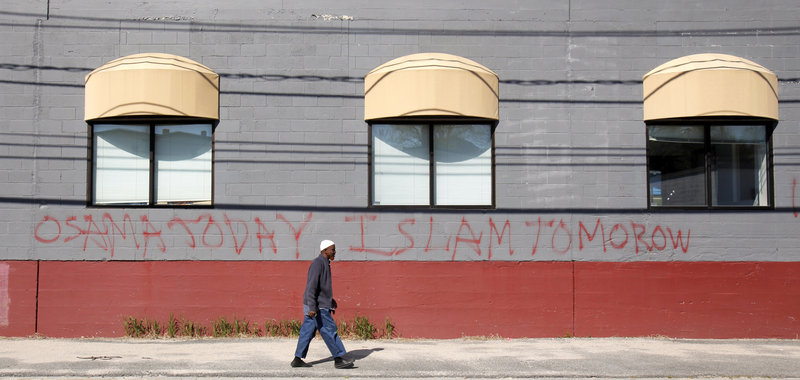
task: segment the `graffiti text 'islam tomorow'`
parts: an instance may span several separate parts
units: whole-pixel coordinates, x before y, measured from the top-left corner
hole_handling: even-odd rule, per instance
[[[498,248],[511,257],[523,259],[523,255],[533,256],[545,249],[563,255],[570,251],[592,249],[604,251],[626,249],[636,253],[670,251],[688,252],[691,232],[660,225],[650,226],[632,221],[610,223],[598,217],[590,222],[578,221],[576,226],[570,226],[562,219],[537,217],[523,222],[497,221],[490,216],[483,225],[462,217],[455,234],[442,234],[434,229],[443,222],[433,217],[420,221],[414,218],[404,219],[396,223],[396,234],[401,237],[401,246],[386,248],[367,247],[365,237],[376,236],[369,225],[386,224],[373,214],[344,216],[345,226],[361,229],[359,244],[339,244],[353,252],[384,256],[398,256],[416,250],[426,253],[434,251],[449,253],[451,259],[497,258]],[[108,253],[111,259],[120,238],[128,247],[134,247],[146,258],[149,249],[155,248],[164,254],[170,248],[189,248],[232,249],[232,254],[240,255],[247,249],[257,249],[258,253],[278,254],[279,236],[284,234],[292,238],[296,258],[300,257],[299,243],[307,226],[313,221],[313,213],[302,215],[302,220],[291,221],[280,213],[274,214],[274,222],[266,223],[259,216],[250,221],[230,218],[225,212],[220,218],[211,214],[203,214],[195,218],[185,219],[177,216],[165,223],[153,223],[147,215],[114,217],[107,212],[98,217],[93,214],[60,218],[48,215],[41,218],[34,228],[34,237],[40,244],[80,248],[84,251],[99,249]],[[161,235],[165,232],[173,236],[185,234],[185,240],[169,248]],[[514,249],[511,239],[526,239],[524,254]],[[358,234],[357,230],[350,232],[350,236]]]

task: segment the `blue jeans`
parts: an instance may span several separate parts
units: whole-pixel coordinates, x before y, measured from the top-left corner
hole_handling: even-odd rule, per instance
[[[305,358],[307,354],[311,340],[314,338],[316,331],[319,331],[333,358],[343,356],[346,352],[342,342],[337,332],[337,327],[329,309],[320,309],[314,319],[308,316],[308,309],[304,304],[304,311],[305,315],[303,323],[300,330],[298,342],[295,354],[296,357]]]

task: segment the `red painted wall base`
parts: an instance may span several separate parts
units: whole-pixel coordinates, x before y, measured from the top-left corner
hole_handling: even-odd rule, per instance
[[[0,336],[29,336],[34,334],[36,330],[36,295],[37,261],[0,261]]]
[[[611,336],[661,336],[695,338],[797,338],[800,333],[800,263],[733,262],[729,263],[708,262],[628,263],[594,263],[576,263],[575,280],[575,317],[576,335],[604,337]]]
[[[333,262],[335,295],[340,306],[336,319],[364,315],[380,326],[388,316],[402,337],[451,338],[467,336],[537,337],[582,336],[664,336],[690,338],[797,338],[800,331],[800,263],[646,262],[625,263],[579,262]],[[244,318],[261,326],[268,320],[300,319],[301,297],[309,262],[242,261],[40,262],[38,272],[38,321],[36,314],[37,262],[0,262],[10,268],[6,280],[9,301],[7,326],[0,325],[0,336],[25,336],[37,331],[44,336],[59,337],[101,336],[123,336],[123,318],[130,316],[166,321],[171,314],[208,325],[217,317]],[[2,304],[3,278],[0,269],[0,308]]]

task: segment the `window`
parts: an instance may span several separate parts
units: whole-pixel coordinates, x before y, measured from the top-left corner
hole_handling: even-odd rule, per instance
[[[440,53],[419,53],[397,58],[377,67],[365,76],[365,119],[369,124],[370,157],[369,206],[456,207],[494,208],[494,146],[493,133],[498,121],[499,109],[498,105],[499,81],[497,74],[477,62],[458,56]]]
[[[207,206],[213,203],[213,155],[212,142],[213,130],[219,121],[219,76],[209,68],[187,58],[163,53],[141,53],[115,59],[89,73],[85,80],[85,102],[84,118],[89,124],[90,163],[87,175],[89,179],[87,186],[88,204],[102,206]]]
[[[212,201],[212,123],[180,124],[168,124],[146,123],[122,124],[98,123],[91,126],[92,151],[91,180],[91,205],[161,206],[190,205],[210,205]]]
[[[370,125],[371,143],[371,194],[370,204],[374,206],[475,206],[490,207],[494,205],[493,184],[493,126],[489,124],[374,124]]]
[[[649,179],[649,204],[650,208],[671,207],[727,208],[760,207],[769,207],[773,204],[771,198],[772,176],[770,144],[771,122],[751,122],[716,123],[690,122],[686,124],[648,124],[647,154]]]

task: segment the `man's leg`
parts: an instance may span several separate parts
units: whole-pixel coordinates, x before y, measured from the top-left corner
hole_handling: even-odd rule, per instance
[[[319,316],[321,317],[321,325],[319,328],[320,333],[329,350],[334,358],[341,357],[347,353],[340,338],[338,335],[337,326],[331,315],[330,310],[321,308]]]
[[[318,329],[318,322],[319,316],[312,318],[307,315],[304,318],[299,334],[298,342],[295,354],[296,357],[301,358],[305,358],[307,354],[311,340],[314,338],[315,334]]]

